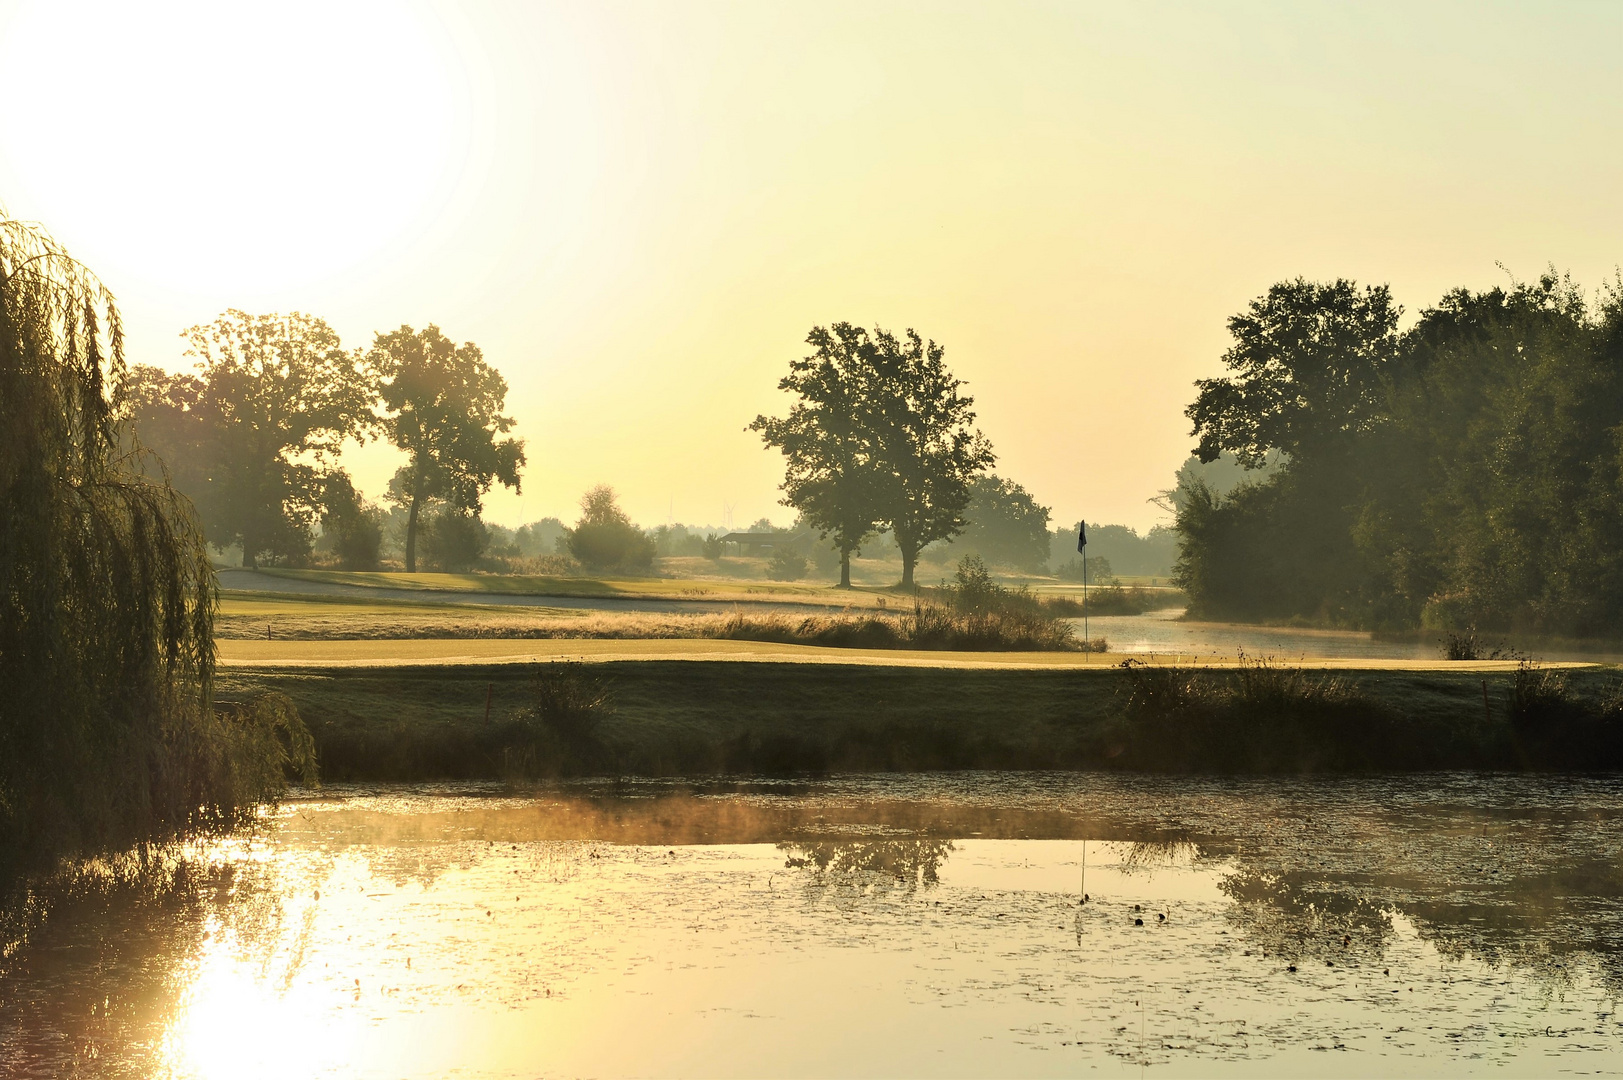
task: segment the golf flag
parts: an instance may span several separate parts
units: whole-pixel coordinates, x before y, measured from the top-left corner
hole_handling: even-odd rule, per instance
[[[1079,521],[1079,536],[1077,549],[1079,553],[1083,553],[1087,543],[1085,525],[1085,521]]]

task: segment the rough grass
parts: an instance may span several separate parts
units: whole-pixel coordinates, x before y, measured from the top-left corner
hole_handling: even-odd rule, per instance
[[[1151,589],[1116,585],[1088,590],[1085,603],[1079,595],[1046,595],[1042,597],[1043,606],[1056,616],[1079,618],[1085,614],[1092,617],[1127,615],[1136,615],[1177,606],[1182,600],[1182,594],[1163,589]]]
[[[791,615],[764,606],[698,615],[495,609],[460,610],[449,605],[400,607],[326,603],[228,604],[217,620],[217,636],[226,639],[341,640],[460,639],[726,639],[837,647],[985,651],[1105,651],[1103,638],[1090,643],[1077,642],[1071,627],[1039,608],[963,612],[936,602],[918,602],[909,610],[863,610]]]
[[[1321,672],[1261,665],[1235,672],[1184,669],[984,670],[731,662],[637,661],[594,665],[613,701],[593,731],[604,752],[599,759],[543,758],[515,770],[509,751],[535,729],[510,726],[535,709],[534,669],[511,665],[416,668],[232,669],[222,676],[238,692],[279,689],[297,704],[315,739],[324,778],[334,781],[498,778],[518,772],[658,776],[982,769],[1121,769],[1137,771],[1319,773],[1363,770],[1621,768],[1623,760],[1615,728],[1574,726],[1551,700],[1570,702],[1586,716],[1618,715],[1620,695],[1612,672],[1562,673],[1562,690],[1516,690],[1516,675],[1419,671],[1360,672],[1332,678]]]

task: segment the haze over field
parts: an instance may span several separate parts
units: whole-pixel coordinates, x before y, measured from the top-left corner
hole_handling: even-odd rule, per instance
[[[319,314],[353,347],[406,322],[477,342],[512,386],[507,405],[531,454],[522,495],[492,490],[485,516],[500,523],[573,516],[580,491],[606,480],[640,524],[791,518],[776,502],[783,464],[744,425],[785,405],[774,387],[811,326],[842,319],[922,332],[943,344],[1010,476],[1067,522],[1079,516],[1146,527],[1160,517],[1148,502],[1188,454],[1191,381],[1218,373],[1227,317],[1277,281],[1297,275],[1389,283],[1411,314],[1457,285],[1481,289],[1554,266],[1590,287],[1613,276],[1623,231],[1615,194],[1623,188],[1623,7],[1615,3],[1509,6],[1467,4],[1323,6],[812,4],[735,5],[298,2],[263,8],[0,0],[0,69],[8,73],[8,106],[0,116],[0,186],[13,216],[40,219],[113,288],[129,321],[131,360],[185,369],[178,332],[231,308]],[[379,497],[401,456],[378,443],[344,458],[368,496]]]

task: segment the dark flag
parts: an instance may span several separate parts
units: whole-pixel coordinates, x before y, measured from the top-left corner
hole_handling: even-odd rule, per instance
[[[1087,543],[1085,524],[1084,520],[1079,523],[1079,536],[1077,549],[1079,553],[1083,553]]]

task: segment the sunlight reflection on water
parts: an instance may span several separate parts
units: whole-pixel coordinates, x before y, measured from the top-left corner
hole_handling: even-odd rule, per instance
[[[211,847],[187,889],[63,911],[37,932],[0,982],[0,1064],[8,1074],[148,1074],[220,1078],[325,1076],[1066,1074],[1082,1070],[1297,1075],[1623,1069],[1623,1034],[1612,1005],[1623,972],[1618,853],[1623,783],[1524,777],[1244,782],[982,774],[751,784],[699,794],[671,784],[577,785],[528,797],[474,789],[336,793],[288,806],[265,836]]]

